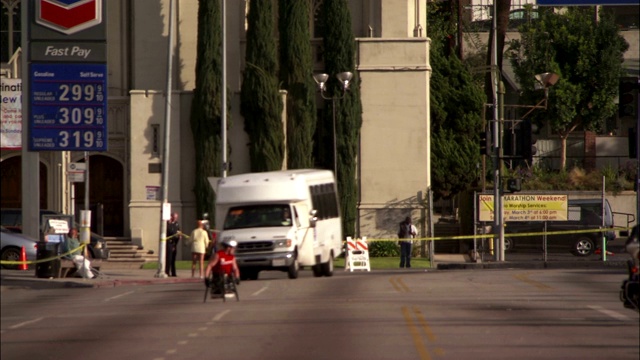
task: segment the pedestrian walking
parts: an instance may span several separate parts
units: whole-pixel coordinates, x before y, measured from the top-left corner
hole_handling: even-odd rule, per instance
[[[411,268],[411,263],[410,265],[412,250],[412,240],[417,234],[417,229],[412,223],[411,217],[407,216],[404,221],[400,222],[398,232],[398,236],[401,240],[399,242],[400,246],[400,268]],[[403,240],[401,239],[410,239],[408,240]]]
[[[175,277],[177,276],[176,269],[176,262],[178,245],[181,238],[181,229],[178,220],[178,213],[171,213],[171,219],[167,221],[166,242],[166,266],[165,271],[167,276]]]
[[[209,237],[206,230],[204,228],[204,224],[202,220],[197,220],[197,228],[191,232],[190,240],[192,256],[192,277],[195,277],[196,262],[199,266],[199,276],[201,279],[204,278],[204,256],[209,244]]]

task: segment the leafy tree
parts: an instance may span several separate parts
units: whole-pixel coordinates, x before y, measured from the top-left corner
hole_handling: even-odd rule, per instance
[[[277,42],[274,38],[275,22],[274,0],[261,0],[249,2],[247,39],[246,40],[246,64],[243,74],[243,80],[241,88],[241,113],[245,122],[245,130],[250,138],[249,151],[252,172],[272,171],[281,169],[284,156],[284,134],[281,117],[283,106],[278,87],[278,81]]]
[[[194,95],[192,102],[190,122],[194,141],[196,162],[195,183],[194,189],[198,219],[206,212],[215,215],[215,195],[207,179],[212,176],[220,176],[221,152],[221,115],[222,111],[221,100],[222,59],[220,50],[222,38],[221,33],[221,13],[218,1],[199,0],[198,21],[196,71]]]
[[[288,90],[286,109],[287,109],[287,156],[288,168],[292,169],[313,167],[313,137],[316,126],[316,122],[314,90],[312,54],[310,40],[309,22],[312,2],[295,0],[279,0],[280,64],[280,78],[283,88]]]
[[[431,179],[435,198],[448,198],[469,188],[476,178],[476,166],[480,158],[478,133],[483,130],[481,114],[485,99],[481,86],[474,80],[471,73],[450,49],[448,41],[432,41],[430,56],[430,60],[433,71],[430,84],[431,90]],[[430,11],[428,32],[432,39],[446,39],[456,31],[449,20],[434,6]]]
[[[357,147],[362,121],[362,107],[360,97],[360,88],[359,77],[355,70],[355,39],[352,32],[350,11],[346,0],[323,0],[322,16],[324,28],[324,52],[323,56],[326,73],[330,76],[327,86],[328,93],[339,95],[342,91],[339,83],[334,75],[347,71],[354,73],[349,89],[341,100],[336,100],[336,122],[338,178],[338,185],[343,221],[343,236],[354,236],[357,211],[357,190],[356,175]],[[331,111],[325,111],[322,125],[331,129],[333,120]],[[321,144],[326,148],[332,149],[332,142]],[[331,109],[331,103],[327,103],[324,109]]]
[[[558,135],[561,141],[561,169],[566,169],[566,139],[576,129],[596,131],[602,128],[608,118],[614,116],[616,109],[614,101],[617,95],[619,78],[623,73],[622,67],[623,55],[629,46],[619,32],[611,13],[605,9],[600,12],[600,19],[595,22],[595,7],[569,7],[564,14],[553,13],[550,9],[542,9],[540,19],[535,24],[522,27],[522,40],[513,42],[510,49],[514,55],[511,60],[518,80],[522,86],[523,94],[522,99],[528,104],[538,102],[541,97],[540,93],[534,90],[534,74],[553,72],[560,75],[559,81],[549,89],[548,107],[546,113],[534,112],[531,117],[540,125],[544,119],[554,133]]]

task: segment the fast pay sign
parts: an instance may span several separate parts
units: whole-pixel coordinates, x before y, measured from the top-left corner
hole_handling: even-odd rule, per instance
[[[503,218],[505,222],[512,221],[568,221],[568,195],[506,195],[502,197],[503,201]],[[479,221],[488,222],[494,221],[494,199],[493,195],[479,195],[478,200],[478,208],[479,212],[478,217]]]

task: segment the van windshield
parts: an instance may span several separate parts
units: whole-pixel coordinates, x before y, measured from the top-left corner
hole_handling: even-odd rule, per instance
[[[260,227],[292,226],[291,210],[288,204],[270,204],[268,205],[253,205],[239,206],[231,208],[227,214],[224,223],[224,229],[236,229]]]

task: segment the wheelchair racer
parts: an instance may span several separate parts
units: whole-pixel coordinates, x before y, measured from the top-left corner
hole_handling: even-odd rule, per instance
[[[234,275],[237,284],[239,284],[240,274],[234,254],[237,243],[235,240],[229,240],[222,243],[223,248],[212,255],[205,270],[205,284],[209,287],[220,282],[220,277],[226,275],[230,276]],[[213,285],[212,283],[211,274],[213,274]]]

